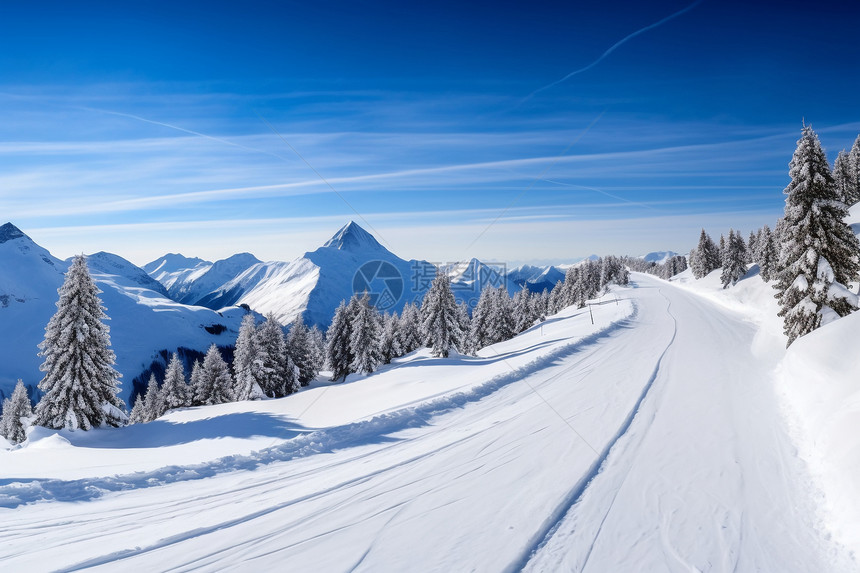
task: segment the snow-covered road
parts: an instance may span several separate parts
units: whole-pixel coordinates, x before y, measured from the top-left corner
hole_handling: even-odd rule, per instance
[[[137,570],[211,570],[426,571],[580,570],[597,571],[827,571],[848,569],[851,564],[825,541],[816,528],[811,487],[783,429],[769,377],[772,364],[765,355],[751,354],[755,325],[695,295],[651,277],[634,275],[635,286],[619,293],[635,303],[635,314],[571,346],[550,345],[530,368],[512,362],[531,345],[528,336],[488,349],[484,356],[500,355],[518,374],[491,384],[446,408],[427,408],[414,424],[394,425],[392,432],[368,433],[351,443],[342,440],[334,450],[183,481],[67,501],[43,501],[0,510],[0,565],[5,570],[76,570],[88,567]],[[586,323],[587,311],[562,320]]]

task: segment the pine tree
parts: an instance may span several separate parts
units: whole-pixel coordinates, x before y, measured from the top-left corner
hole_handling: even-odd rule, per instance
[[[145,400],[144,396],[138,394],[135,400],[129,416],[129,424],[139,424],[147,422],[146,415]]]
[[[856,279],[860,268],[860,243],[844,221],[847,211],[844,204],[839,198],[826,156],[817,136],[810,127],[805,126],[790,165],[791,181],[784,192],[787,196],[784,216],[781,225],[778,281],[775,286],[781,309],[779,313],[784,319],[784,329],[789,345],[796,339],[820,326],[824,317],[843,316],[856,309],[852,301],[853,296],[843,286]]]
[[[185,407],[188,403],[188,388],[185,379],[183,363],[179,358],[177,353],[174,352],[168,364],[161,390],[161,394],[164,411]]]
[[[372,373],[382,361],[381,342],[382,334],[380,317],[378,311],[370,303],[370,296],[365,292],[358,302],[357,310],[351,321],[350,351],[353,357],[351,371],[367,374]]]
[[[849,193],[847,206],[851,206],[859,201],[860,201],[860,136],[859,134],[849,153],[849,160],[851,175],[851,181],[853,188],[851,193]]]
[[[479,350],[493,343],[494,338],[491,334],[491,322],[493,313],[494,295],[495,289],[490,287],[482,290],[479,297],[478,302],[472,314],[470,325],[469,338],[475,351]]]
[[[301,386],[306,386],[318,375],[318,370],[315,366],[315,362],[311,346],[310,333],[309,329],[305,325],[300,313],[293,322],[286,340],[287,351],[291,359],[299,370],[299,380]]]
[[[565,307],[564,302],[564,283],[558,280],[552,289],[549,295],[548,304],[548,314],[552,315],[557,313]]]
[[[757,262],[759,266],[761,278],[765,281],[769,281],[774,278],[775,270],[778,264],[778,253],[773,234],[766,224],[762,229],[760,238],[757,243],[758,249],[757,258]]]
[[[455,298],[451,290],[448,276],[441,272],[438,272],[423,300],[421,311],[424,318],[424,328],[427,344],[432,350],[432,356],[447,357],[451,348],[457,347],[461,342],[462,333],[460,329]]]
[[[204,395],[206,391],[203,387],[203,370],[202,365],[199,360],[195,360],[192,367],[187,397],[187,404],[190,406],[198,406],[206,404],[201,399]]]
[[[332,374],[332,381],[340,379],[346,380],[347,376],[352,372],[351,367],[353,360],[350,343],[351,337],[351,319],[349,307],[342,300],[335,312],[332,322],[327,332],[327,361]]]
[[[267,396],[276,398],[285,396],[297,390],[300,386],[297,369],[288,355],[285,338],[280,324],[271,312],[258,330],[258,341],[261,364],[259,383],[262,390]]]
[[[258,341],[258,334],[255,320],[252,314],[248,313],[243,318],[236,341],[233,364],[234,382],[234,396],[237,401],[254,400],[265,397],[261,386],[263,362]]]
[[[721,281],[724,289],[731,285],[732,287],[746,272],[746,262],[747,257],[745,244],[741,235],[733,230],[730,230],[723,254]]]
[[[839,153],[834,163],[833,172],[833,176],[837,194],[840,200],[847,205],[852,205],[854,202],[854,195],[856,187],[854,167],[849,154],[842,150]]]
[[[89,429],[101,425],[119,426],[127,421],[122,402],[117,398],[119,373],[114,369],[115,356],[110,346],[109,328],[103,321],[108,318],[99,296],[100,292],[90,275],[84,257],[80,255],[75,257],[58,292],[57,310],[46,327],[45,337],[40,346],[40,354],[45,360],[40,368],[45,374],[38,387],[45,393],[36,408],[36,424],[55,429]]]
[[[403,354],[407,354],[421,347],[423,343],[422,323],[420,311],[416,305],[408,302],[404,307],[400,319],[399,329],[400,337],[400,347]]]
[[[708,234],[702,229],[698,245],[696,251],[695,259],[691,263],[693,276],[697,279],[702,278],[721,266],[720,250]]]
[[[233,380],[227,364],[223,359],[217,346],[213,343],[208,350],[203,362],[200,374],[199,394],[196,400],[204,405],[211,405],[225,403],[233,401]]]
[[[750,231],[745,253],[746,257],[744,262],[748,264],[753,264],[756,260],[756,254],[758,249],[757,242],[758,236],[755,231]]]
[[[532,303],[532,297],[528,289],[524,288],[516,293],[513,299],[513,304],[515,324],[514,329],[517,335],[530,327],[536,319],[534,315],[534,307]]]
[[[10,442],[14,444],[20,443],[26,440],[26,429],[33,414],[31,404],[27,394],[27,391],[22,381],[19,378],[10,398],[4,400],[2,415],[0,419],[0,433]]]
[[[461,335],[460,343],[458,349],[462,354],[475,355],[477,350],[474,342],[471,337],[471,319],[469,312],[467,301],[461,301],[457,303],[457,314],[459,327]]]
[[[382,355],[382,362],[387,365],[394,359],[403,354],[400,342],[400,318],[395,314],[384,313],[382,320],[382,333],[380,347]]]
[[[325,363],[326,347],[323,334],[319,328],[315,325],[309,329],[308,338],[314,372],[314,377],[316,377],[323,368]]]
[[[154,374],[152,374],[148,382],[147,389],[144,400],[144,416],[146,423],[155,420],[161,416],[164,411],[163,406],[163,402],[159,388]]]
[[[493,299],[491,324],[494,334],[494,339],[493,343],[509,340],[517,334],[516,329],[516,320],[514,314],[513,304],[505,286],[501,286],[495,290]]]

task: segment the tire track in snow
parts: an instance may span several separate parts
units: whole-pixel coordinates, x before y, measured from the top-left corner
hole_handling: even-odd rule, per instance
[[[581,499],[591,484],[602,472],[613,449],[626,434],[640,410],[643,403],[659,374],[662,361],[674,342],[677,334],[677,321],[671,310],[671,301],[658,287],[658,293],[667,301],[666,311],[673,323],[672,336],[659,357],[635,404],[617,431],[600,453],[583,477],[579,480],[553,512],[534,536],[519,560],[515,561],[506,569],[507,573],[525,570],[538,551],[547,544],[554,535],[565,518]],[[583,566],[583,570],[597,538],[600,534],[600,527],[587,552]],[[606,514],[607,516],[611,508],[611,502]]]

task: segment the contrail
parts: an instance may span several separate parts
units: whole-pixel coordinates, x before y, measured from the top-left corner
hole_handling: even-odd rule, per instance
[[[104,109],[82,106],[69,106],[78,109],[133,119],[153,125],[164,127],[182,132],[191,135],[197,136],[220,143],[236,147],[254,153],[261,153],[275,157],[282,160],[287,161],[285,157],[273,152],[261,149],[246,146],[236,142],[192,130],[179,126],[159,121],[154,120],[128,113]]]
[[[569,79],[574,76],[585,72],[593,68],[618,48],[633,38],[643,33],[658,27],[667,22],[691,10],[701,3],[704,0],[697,0],[681,10],[670,15],[652,24],[642,28],[632,33],[615,43],[593,62],[584,67],[569,73],[563,77],[532,92],[521,101],[519,105],[526,102],[537,94],[543,91],[551,88]]]

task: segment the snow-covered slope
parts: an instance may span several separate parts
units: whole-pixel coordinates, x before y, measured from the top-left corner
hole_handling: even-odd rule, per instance
[[[433,359],[420,350],[367,377],[353,376],[344,384],[317,383],[285,399],[179,410],[152,424],[82,433],[38,431],[24,448],[0,453],[5,478],[0,485],[0,499],[7,508],[0,526],[0,561],[13,570],[113,568],[136,570],[271,570],[287,564],[300,570],[411,571],[844,571],[857,565],[818,528],[808,478],[786,434],[768,372],[777,356],[762,357],[753,350],[757,326],[747,317],[659,279],[633,273],[633,288],[617,290],[618,298],[586,309],[569,309],[512,340],[482,350],[478,358]]]
[[[169,297],[184,304],[205,306],[216,310],[225,306],[231,305],[233,301],[222,304],[215,294],[222,286],[253,266],[261,262],[249,253],[240,253],[218,261],[209,265],[202,264],[196,267],[194,271],[177,278],[168,290]]]
[[[128,402],[132,389],[131,380],[151,363],[160,349],[172,350],[180,346],[204,351],[210,344],[229,345],[233,343],[244,311],[238,308],[226,309],[220,314],[206,308],[186,306],[166,298],[145,272],[128,261],[110,253],[98,253],[88,258],[88,265],[98,286],[103,292],[101,296],[111,319],[109,323],[113,348],[117,356],[117,368],[124,377],[120,397]],[[0,325],[0,348],[4,349],[4,359],[0,361],[0,390],[8,397],[18,377],[31,386],[35,386],[41,378],[37,345],[42,341],[46,324],[56,310],[57,290],[62,282],[69,263],[57,259],[10,223],[0,227]],[[207,332],[204,327],[222,324],[227,329],[218,336]]]

